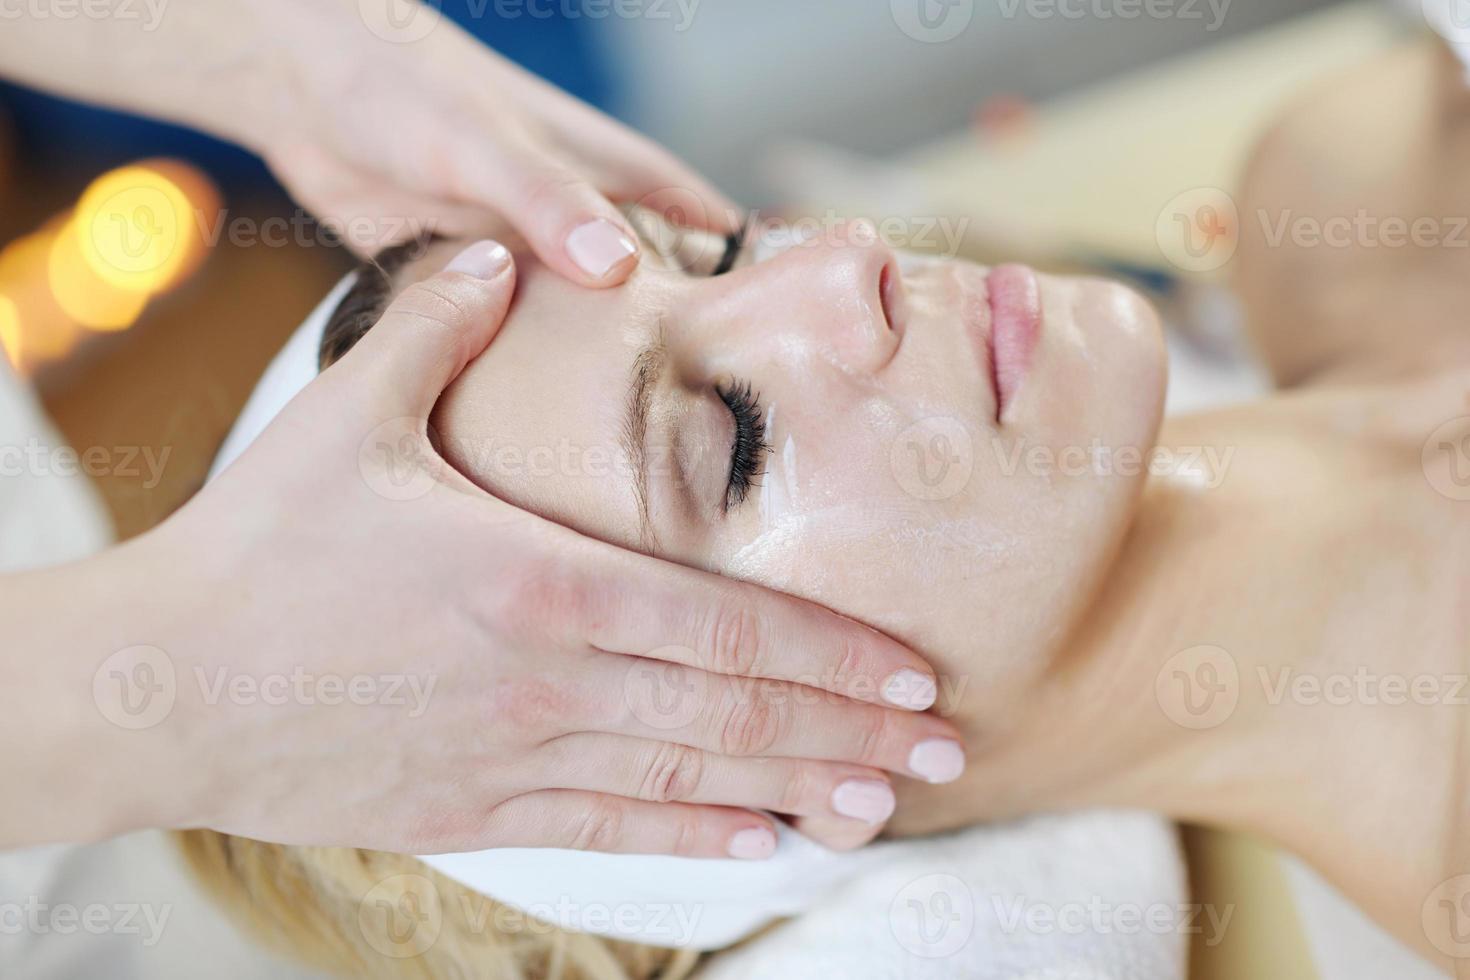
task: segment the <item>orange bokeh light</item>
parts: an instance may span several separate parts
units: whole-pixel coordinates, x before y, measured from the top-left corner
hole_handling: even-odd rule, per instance
[[[220,205],[218,195],[208,178],[195,168],[177,161],[151,160],[113,170],[91,182],[73,211],[50,220],[43,228],[0,249],[0,293],[5,301],[0,310],[5,356],[22,372],[67,355],[81,339],[79,327],[101,332],[123,331],[137,321],[151,297],[173,288],[196,271],[208,250],[203,231]]]
[[[40,230],[13,242],[0,252],[0,288],[15,308],[16,318],[14,327],[18,335],[12,346],[19,356],[11,359],[24,371],[43,361],[63,357],[74,348],[78,338],[78,327],[57,303],[49,287],[48,263],[52,246],[59,230],[59,222],[53,221]]]
[[[68,317],[82,326],[97,331],[113,331],[126,329],[134,323],[148,302],[149,294],[120,288],[99,276],[85,257],[80,243],[78,222],[73,218],[64,224],[53,240],[48,255],[48,281],[55,300]]]
[[[0,347],[11,366],[18,371],[22,368],[21,338],[19,313],[14,303],[6,296],[0,293]]]

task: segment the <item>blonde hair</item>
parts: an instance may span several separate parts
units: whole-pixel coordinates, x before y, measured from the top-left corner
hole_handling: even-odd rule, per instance
[[[688,977],[699,960],[698,952],[645,946],[561,930],[471,890],[435,872],[412,856],[347,848],[283,846],[198,829],[177,834],[189,864],[206,889],[249,932],[316,969],[347,976],[393,980],[494,978],[501,980],[669,980]]]

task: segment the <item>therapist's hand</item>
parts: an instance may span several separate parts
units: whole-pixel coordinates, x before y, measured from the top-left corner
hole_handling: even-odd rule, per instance
[[[453,236],[472,232],[488,207],[507,218],[548,266],[577,283],[593,287],[621,284],[637,263],[638,239],[612,201],[643,201],[680,224],[728,233],[739,223],[735,206],[671,154],[585,104],[501,58],[432,7],[395,1],[308,3],[290,0],[279,42],[294,54],[277,62],[279,104],[252,126],[248,112],[242,140],[261,153],[304,206],[342,228],[359,254],[374,255],[383,245],[410,237],[408,223]],[[383,10],[397,11],[391,23]]]
[[[873,835],[893,807],[885,770],[933,780],[955,778],[961,759],[951,723],[923,710],[934,698],[933,674],[920,657],[874,631],[804,602],[605,545],[495,500],[443,463],[426,439],[427,419],[441,392],[492,339],[510,301],[515,275],[508,252],[483,242],[454,259],[447,271],[409,288],[356,347],[304,390],[239,460],[170,521],[109,557],[132,583],[128,613],[180,594],[192,604],[125,637],[164,651],[177,677],[177,700],[168,716],[137,738],[139,758],[150,744],[179,784],[171,809],[150,819],[171,826],[205,826],[271,841],[431,852],[503,846],[552,846],[700,856],[765,857],[774,847],[771,819],[745,807],[793,815],[830,842],[852,845]]]
[[[508,219],[549,267],[587,287],[619,285],[636,266],[636,238],[612,201],[642,201],[674,224],[730,233],[739,222],[734,205],[665,150],[494,54],[430,5],[410,0],[192,0],[153,11],[141,29],[135,17],[5,17],[0,75],[53,92],[153,116],[221,136],[260,154],[305,207],[323,217],[364,257],[426,229],[452,236],[472,234],[490,208]],[[500,16],[489,1],[469,6],[483,17]]]

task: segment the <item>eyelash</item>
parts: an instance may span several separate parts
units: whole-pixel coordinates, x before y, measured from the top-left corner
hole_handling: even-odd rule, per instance
[[[730,271],[744,250],[750,227],[748,219],[741,227],[739,231],[727,236],[725,249],[720,260],[710,275],[711,278],[720,276]]]
[[[717,387],[718,394],[730,411],[735,421],[735,435],[732,446],[730,468],[724,507],[726,514],[744,501],[760,472],[766,455],[770,449],[766,441],[765,423],[758,395],[754,393],[748,382],[736,382],[727,387]]]

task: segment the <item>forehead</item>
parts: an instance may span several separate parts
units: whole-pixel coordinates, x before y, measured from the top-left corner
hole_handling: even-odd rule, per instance
[[[488,348],[468,365],[439,401],[432,422],[447,461],[481,487],[512,504],[578,530],[630,548],[641,546],[640,513],[626,442],[626,418],[633,362],[652,337],[664,300],[653,273],[638,272],[621,288],[597,290],[578,288],[544,266],[522,245],[516,252],[517,289],[507,318]],[[404,271],[401,286],[420,280],[440,269],[466,242],[440,242]]]

